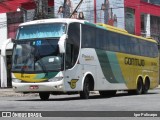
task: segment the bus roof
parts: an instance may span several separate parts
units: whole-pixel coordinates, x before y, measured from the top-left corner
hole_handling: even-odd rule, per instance
[[[126,30],[112,26],[105,24],[101,23],[97,23],[96,25],[101,26],[110,31],[122,34],[129,36],[130,36],[141,39],[146,40],[148,41],[157,43],[157,41],[151,38],[147,38],[140,36],[138,36],[128,33]]]
[[[60,23],[69,23],[76,22],[84,24],[83,23],[87,21],[85,20],[71,19],[69,18],[55,18],[53,19],[46,19],[36,20],[28,22],[23,23],[18,26],[24,26],[31,25],[40,24],[53,23],[57,23],[55,22]]]
[[[28,22],[23,23],[18,26],[24,26],[31,25],[40,24],[53,23],[57,23],[55,22],[60,23],[69,23],[67,24],[74,22],[76,22],[84,24],[88,24],[88,25],[103,29],[118,33],[123,34],[129,36],[130,36],[141,39],[146,40],[152,42],[156,42],[157,44],[157,41],[151,38],[146,38],[139,36],[134,35],[127,32],[126,30],[115,27],[105,24],[101,23],[96,23],[98,24],[91,23],[85,20],[81,20],[68,18],[56,18],[52,19],[46,19],[36,20]]]

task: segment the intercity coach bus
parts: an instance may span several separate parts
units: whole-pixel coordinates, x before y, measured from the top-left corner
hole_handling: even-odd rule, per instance
[[[132,35],[124,30],[113,27],[103,24],[96,24],[90,23],[84,20],[68,19],[46,19],[44,20],[39,20],[23,23],[19,27],[16,38],[14,41],[12,64],[12,84],[15,92],[31,93],[39,93],[41,100],[48,100],[50,95],[65,93],[67,94],[75,93],[79,93],[81,98],[88,99],[90,91],[99,91],[101,96],[115,95],[116,91],[123,90],[133,94],[138,94],[147,93],[148,90],[157,87],[159,83],[159,60],[157,42],[154,40]]]

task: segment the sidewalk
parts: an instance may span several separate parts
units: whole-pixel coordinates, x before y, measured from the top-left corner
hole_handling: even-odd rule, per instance
[[[27,95],[34,96],[38,96],[38,94],[36,93],[27,94],[19,93],[15,93],[12,88],[0,88],[0,97],[5,97],[9,96],[7,97],[16,96],[23,96],[21,97],[25,96],[29,96]],[[97,93],[97,91],[93,91],[93,92],[90,93],[93,94]],[[155,89],[160,89],[160,84],[159,86]]]
[[[12,88],[0,88],[0,97],[5,97],[18,96],[23,96],[21,97],[29,95],[32,96],[30,95],[34,96],[32,95],[36,96],[37,94],[36,93],[30,94],[16,93],[14,92]]]
[[[15,92],[11,89],[13,88],[0,88],[0,97],[11,96],[15,96],[24,95],[20,93],[13,93]]]

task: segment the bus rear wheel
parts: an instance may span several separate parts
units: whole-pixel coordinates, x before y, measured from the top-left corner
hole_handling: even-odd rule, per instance
[[[143,88],[143,82],[141,78],[139,78],[137,82],[137,86],[136,90],[129,90],[128,93],[134,95],[138,95],[142,94]]]
[[[116,90],[112,90],[110,91],[99,91],[99,94],[103,97],[115,96],[117,91]]]
[[[136,93],[138,95],[142,94],[143,86],[143,81],[140,79],[139,79],[137,84],[137,88]]]
[[[149,79],[146,79],[144,84],[143,87],[142,93],[145,94],[147,93],[150,87],[150,83]]]
[[[88,99],[89,97],[90,90],[90,86],[89,79],[86,77],[84,81],[83,90],[84,91],[80,91],[80,98],[84,99]]]
[[[43,100],[48,100],[50,95],[50,93],[48,92],[40,92],[39,95],[42,101]]]

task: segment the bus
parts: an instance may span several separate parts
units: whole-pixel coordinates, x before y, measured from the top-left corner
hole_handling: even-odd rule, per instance
[[[12,59],[12,84],[14,92],[31,93],[39,93],[40,99],[43,100],[48,100],[51,94],[70,94],[75,93],[80,94],[80,98],[88,99],[90,95],[90,91],[99,91],[101,96],[115,95],[117,91],[128,91],[129,94],[145,94],[150,89],[156,88],[159,83],[159,59],[157,42],[153,39],[149,39],[133,35],[124,30],[100,23],[94,24],[84,20],[70,19],[66,19],[47,19],[28,22],[20,24],[18,29],[16,39],[12,41],[14,43]]]

